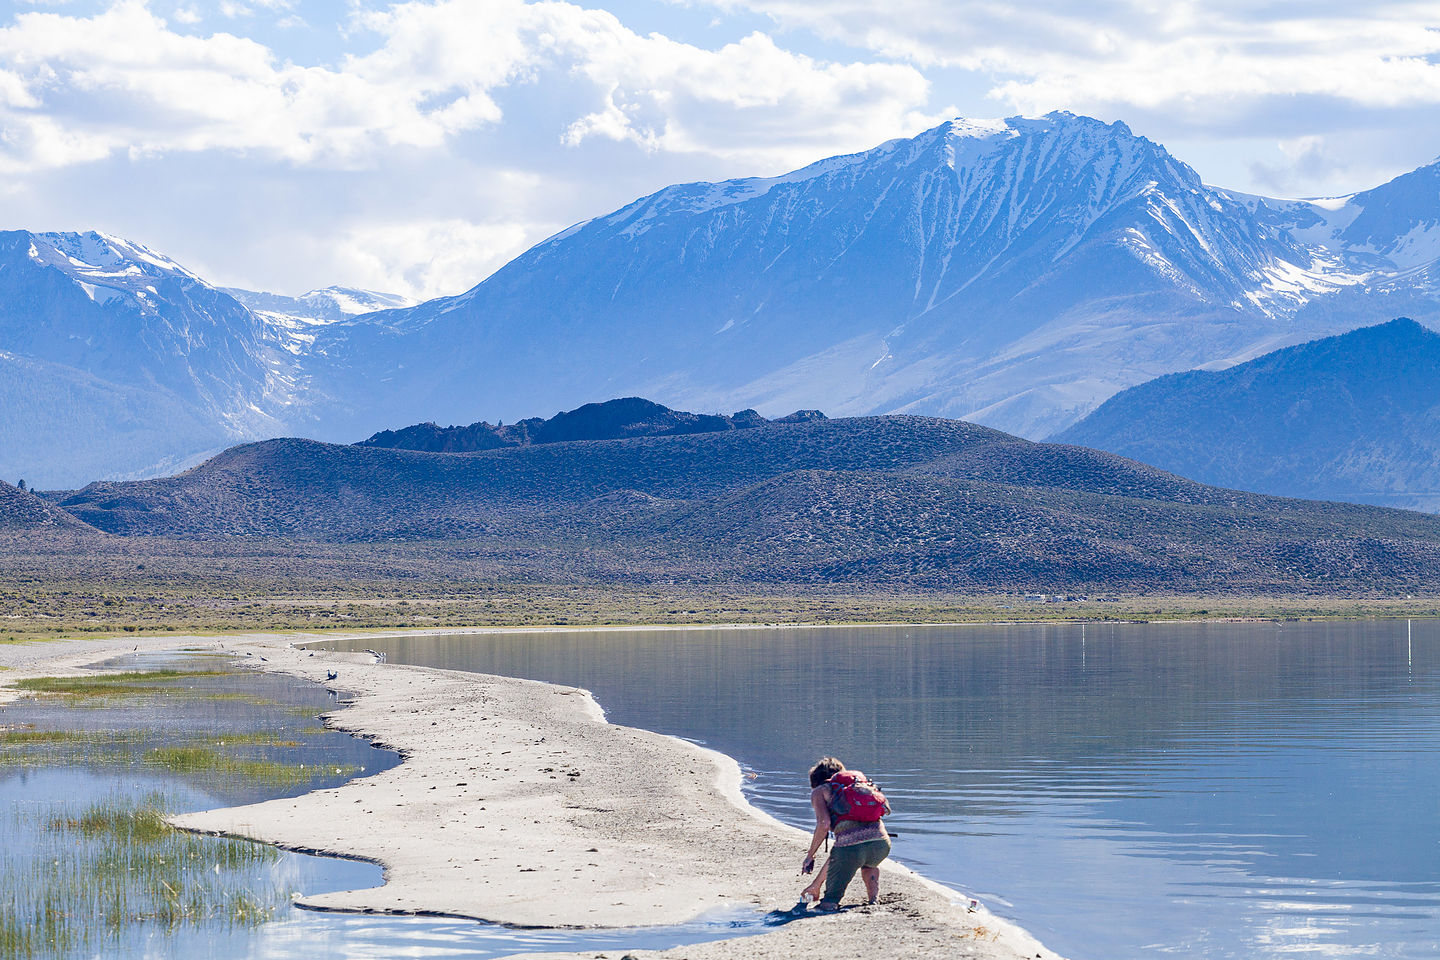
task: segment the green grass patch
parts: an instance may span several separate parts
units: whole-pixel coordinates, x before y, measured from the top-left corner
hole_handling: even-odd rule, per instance
[[[203,746],[186,745],[155,747],[144,752],[142,759],[146,765],[160,767],[175,774],[217,776],[239,779],[247,783],[283,787],[304,785],[317,776],[322,774],[350,775],[358,771],[349,766],[319,768],[314,765],[280,763],[275,761],[237,756],[221,750]]]
[[[153,671],[109,673],[69,677],[43,677],[22,679],[14,684],[15,688],[29,693],[60,694],[76,697],[106,697],[187,693],[192,692],[174,682],[178,680],[232,675],[235,671],[223,670],[207,670],[191,671],[166,669]],[[207,698],[218,695],[206,693]]]
[[[177,743],[174,734],[161,731],[0,730],[0,766],[23,767],[54,767],[80,763],[102,767],[141,765],[185,777],[219,778],[246,784],[288,789],[333,776],[353,776],[359,769],[351,765],[323,765],[279,761],[254,754],[256,748],[300,748],[300,740],[270,731],[230,732],[185,739]]]
[[[10,826],[33,841],[0,849],[0,956],[22,960],[50,960],[82,954],[103,955],[126,935],[144,927],[175,928],[188,925],[224,928],[255,925],[268,921],[289,904],[294,891],[260,870],[280,857],[274,848],[251,842],[203,837],[175,830],[166,823],[163,798],[153,797],[143,800],[109,799],[72,812],[15,812]]]
[[[20,748],[50,745],[89,745],[116,742],[122,735],[90,731],[46,730],[0,730],[0,748]]]

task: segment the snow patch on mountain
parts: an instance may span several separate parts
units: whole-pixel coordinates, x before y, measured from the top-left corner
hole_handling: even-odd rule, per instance
[[[402,295],[338,286],[333,286],[310,291],[297,297],[227,287],[226,292],[243,304],[269,326],[282,349],[294,357],[302,357],[309,352],[315,340],[315,328],[345,321],[376,312],[413,306],[418,302]]]

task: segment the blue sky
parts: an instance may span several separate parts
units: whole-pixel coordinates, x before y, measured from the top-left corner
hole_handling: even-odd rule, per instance
[[[1002,3],[985,0],[599,0],[591,4],[516,0],[218,0],[8,0],[0,17],[0,169],[6,229],[102,229],[149,244],[216,282],[293,293],[335,282],[424,296],[461,292],[542,237],[673,182],[780,173],[816,159],[912,134],[952,116],[991,117],[1064,109],[1128,123],[1222,186],[1283,196],[1335,195],[1365,189],[1440,155],[1440,8],[1432,2],[1059,2]]]

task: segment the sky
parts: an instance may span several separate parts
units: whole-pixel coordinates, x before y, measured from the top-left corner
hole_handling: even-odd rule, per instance
[[[827,156],[862,150],[954,118],[1036,115],[1058,108],[1130,125],[1221,186],[1275,196],[1336,196],[1372,187],[1440,156],[1440,3],[1386,0],[1112,0],[598,0],[594,3],[510,0],[0,0],[0,229],[107,231],[151,246],[214,283],[291,294],[338,283],[423,298],[462,292],[544,237],[673,183],[778,174]]]

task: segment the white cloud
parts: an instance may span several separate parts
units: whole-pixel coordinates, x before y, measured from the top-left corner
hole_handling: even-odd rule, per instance
[[[848,147],[869,146],[888,135],[916,132],[941,120],[918,109],[928,98],[928,83],[918,71],[906,66],[875,64],[821,64],[778,47],[770,37],[756,32],[714,51],[700,50],[657,35],[639,37],[616,24],[603,43],[584,45],[586,38],[557,32],[557,37],[586,53],[575,65],[605,94],[601,108],[575,121],[566,131],[566,142],[579,143],[591,135],[632,141],[648,149],[756,158],[794,165]]]
[[[516,253],[554,231],[554,225],[537,225],[514,222],[475,222],[457,219],[370,222],[350,229],[336,242],[328,242],[313,252],[315,264],[324,263],[335,275],[373,278],[370,287],[423,299],[462,292],[512,258]]]
[[[335,68],[282,61],[261,43],[224,32],[201,38],[176,33],[141,0],[120,0],[97,16],[24,13],[0,32],[0,101],[6,137],[0,144],[0,169],[10,172],[87,161],[121,150],[147,157],[180,151],[261,151],[294,163],[360,164],[386,147],[438,148],[457,135],[501,123],[497,93],[518,84],[554,84],[576,100],[574,117],[554,135],[574,145],[594,135],[632,141],[650,149],[764,157],[814,155],[818,145],[860,147],[918,124],[928,91],[925,79],[910,65],[822,63],[784,50],[760,33],[713,50],[632,32],[611,14],[566,3],[513,0],[410,2],[356,15],[356,28],[378,42],[372,51],[347,55]],[[229,3],[226,16],[248,14],[253,7]],[[288,8],[288,0],[261,0],[267,8]]]
[[[1440,103],[1440,33],[1433,3],[1379,0],[1363,4],[1333,2],[1256,4],[1247,0],[1199,3],[1194,0],[1121,0],[1081,3],[1065,0],[1019,3],[972,0],[891,0],[881,6],[867,0],[713,0],[712,6],[764,13],[787,28],[798,28],[918,64],[956,67],[990,76],[993,98],[1021,112],[1038,113],[1054,108],[1178,110],[1208,122],[1211,114],[1244,109],[1247,103],[1270,97],[1325,97],[1381,108]]]

